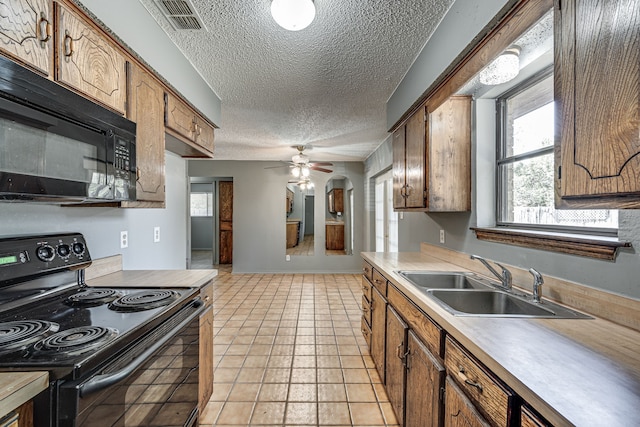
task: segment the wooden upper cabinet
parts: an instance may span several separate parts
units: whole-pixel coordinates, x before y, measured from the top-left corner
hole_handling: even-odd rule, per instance
[[[406,125],[402,125],[393,132],[392,149],[393,162],[392,166],[393,184],[393,205],[394,209],[403,209],[405,206],[405,200],[404,198],[406,169],[405,160],[405,149]]]
[[[585,207],[640,208],[640,95],[640,0],[602,2],[598,0],[555,0],[554,16],[556,135],[556,203],[558,207]]]
[[[470,211],[471,119],[471,97],[452,96],[436,108],[431,109],[429,104],[421,108],[410,117],[405,124],[393,133],[393,162],[394,210],[413,210],[439,212],[450,211]]]
[[[185,103],[170,93],[166,93],[165,125],[170,132],[184,141],[194,143],[212,153],[214,148],[214,128]]]
[[[344,212],[344,190],[340,188],[335,188],[330,190],[328,194],[328,211],[331,213]]]
[[[0,52],[37,71],[48,77],[53,77],[53,9],[52,2],[48,0],[5,0],[0,3]]]
[[[164,89],[154,78],[137,66],[129,65],[129,81],[127,111],[127,117],[136,123],[136,147],[137,187],[136,192],[138,200],[165,202],[165,177],[164,170],[165,166],[164,121]]]
[[[432,111],[428,108],[428,132],[429,136],[427,161],[428,177],[428,211],[469,211],[471,207],[471,98],[466,96],[453,96]]]
[[[120,49],[103,35],[94,25],[66,7],[58,3],[58,23],[56,31],[57,42],[56,63],[56,80],[61,83],[91,98],[120,113],[125,114],[126,92],[126,58]]]

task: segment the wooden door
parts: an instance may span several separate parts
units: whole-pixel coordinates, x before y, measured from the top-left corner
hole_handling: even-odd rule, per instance
[[[164,140],[165,136],[164,127],[164,89],[155,79],[138,67],[129,64],[129,79],[127,117],[136,123],[136,132],[137,200],[165,202],[165,178],[164,170],[165,166],[164,151],[165,147]]]
[[[385,364],[386,342],[386,311],[387,301],[380,293],[377,288],[372,287],[371,314],[371,355],[383,383],[385,382]]]
[[[426,158],[426,148],[425,141],[426,137],[425,114],[425,107],[421,108],[409,118],[406,125],[405,152],[406,169],[405,206],[408,208],[422,208],[426,207],[425,193],[425,165],[429,163]]]
[[[405,135],[406,127],[404,124],[393,133],[392,150],[393,161],[392,165],[393,183],[393,205],[394,209],[401,209],[405,207],[405,186],[406,182],[405,145]]]
[[[109,107],[120,113],[125,114],[126,92],[126,82],[125,57],[117,47],[87,21],[58,2],[58,26],[56,30],[57,43],[56,80]]]
[[[561,162],[556,164],[556,175],[560,182],[560,196],[567,199],[599,196],[640,195],[640,148],[640,1],[562,0],[556,0],[554,14],[556,130],[556,153],[560,152]]]
[[[451,378],[447,377],[446,381],[445,404],[445,412],[444,427],[490,427],[490,425],[476,409],[471,402],[458,387]]]
[[[433,356],[411,330],[408,335],[406,384],[405,419],[405,427],[438,427],[442,425],[443,409],[444,402],[441,397],[441,390],[443,390],[446,372],[439,360]]]
[[[233,244],[233,181],[221,181],[219,184],[219,264],[232,264]]]
[[[388,397],[396,416],[399,425],[403,425],[404,421],[405,397],[405,366],[408,326],[389,304],[387,308],[386,337],[386,390]]]
[[[21,63],[49,77],[53,76],[53,8],[51,0],[5,0],[0,3],[0,51]]]
[[[213,307],[211,306],[200,316],[199,323],[199,344],[200,348],[199,361],[199,406],[198,411],[202,414],[206,406],[213,391],[213,381],[214,377],[213,368],[214,364],[213,355]]]

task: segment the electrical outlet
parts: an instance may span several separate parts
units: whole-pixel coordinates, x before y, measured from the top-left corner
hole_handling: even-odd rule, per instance
[[[161,227],[157,226],[155,227],[154,228],[153,239],[154,243],[160,242],[160,228]]]
[[[291,257],[288,253],[285,257],[285,261],[290,261],[291,259]]]
[[[128,246],[128,232],[126,231],[121,231],[120,236],[120,247],[123,248],[127,248]]]
[[[445,242],[445,230],[443,230],[441,229],[439,233],[439,240],[441,244],[444,244]]]

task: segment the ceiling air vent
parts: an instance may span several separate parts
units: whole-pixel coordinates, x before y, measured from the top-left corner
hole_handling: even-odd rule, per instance
[[[201,19],[198,15],[192,3],[187,0],[154,0],[159,9],[175,30],[207,30]]]

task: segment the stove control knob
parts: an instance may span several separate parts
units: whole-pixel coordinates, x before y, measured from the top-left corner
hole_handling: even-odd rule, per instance
[[[72,246],[72,249],[75,254],[79,256],[80,255],[84,254],[85,250],[85,246],[83,243],[79,242],[75,242]]]
[[[61,244],[57,246],[57,254],[62,258],[68,258],[71,252],[71,247],[67,244]]]
[[[55,253],[53,247],[49,246],[51,245],[46,245],[39,246],[36,251],[37,258],[44,262],[48,262],[53,260],[55,256]]]

